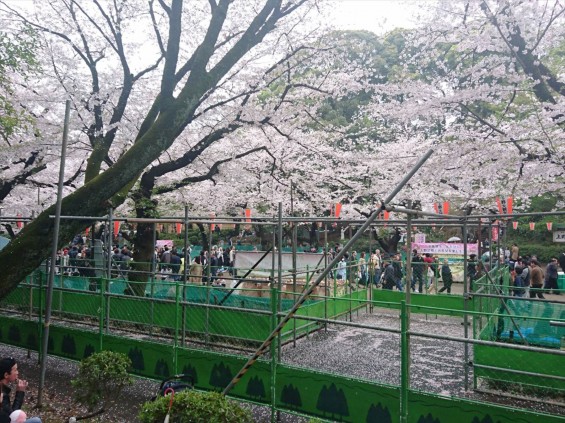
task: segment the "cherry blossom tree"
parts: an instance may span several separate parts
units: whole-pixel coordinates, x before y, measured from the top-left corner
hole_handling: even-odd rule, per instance
[[[422,172],[423,179],[417,196],[431,205],[434,199],[456,199],[460,204],[478,207],[493,206],[495,196],[513,195],[526,201],[533,196],[548,192],[562,197],[564,174],[563,94],[562,65],[557,59],[562,48],[565,28],[564,4],[558,1],[541,2],[469,0],[465,1],[439,1],[436,6],[425,5],[430,19],[417,30],[407,34],[407,47],[400,58],[404,66],[397,83],[388,83],[373,87],[373,102],[365,108],[363,116],[382,122],[404,136],[425,138],[425,144],[435,146],[436,152]],[[402,146],[394,142],[385,144],[393,151]],[[422,149],[414,145],[414,152]]]
[[[307,0],[286,1],[278,0],[236,2],[225,0],[202,2],[198,4],[184,5],[182,0],[158,1],[159,12],[151,7],[157,5],[150,2],[150,11],[144,16],[154,24],[145,26],[156,30],[156,62],[136,73],[131,72],[129,66],[125,66],[121,43],[128,29],[118,15],[119,12],[135,18],[140,16],[133,8],[139,6],[137,2],[113,2],[118,6],[109,13],[104,7],[108,4],[97,1],[89,3],[103,17],[95,19],[86,11],[86,3],[71,0],[49,2],[49,6],[59,13],[73,13],[82,18],[59,23],[73,28],[77,37],[75,42],[64,39],[65,32],[46,22],[43,30],[61,40],[86,64],[88,74],[92,76],[105,56],[112,50],[120,59],[120,66],[124,71],[122,80],[114,85],[127,86],[142,78],[154,68],[159,68],[159,82],[137,128],[129,130],[134,137],[128,139],[127,135],[116,144],[116,135],[126,112],[120,106],[131,96],[120,89],[117,94],[97,92],[95,84],[85,93],[81,103],[87,112],[94,112],[86,131],[92,149],[86,169],[85,185],[66,197],[63,202],[63,214],[86,215],[103,215],[110,205],[118,205],[146,168],[172,147],[182,134],[205,127],[220,126],[224,120],[222,113],[209,114],[200,124],[194,124],[211,102],[218,101],[222,94],[229,98],[235,98],[234,94],[224,94],[224,84],[228,81],[232,91],[238,87],[245,92],[249,84],[249,78],[237,78],[253,65],[259,67],[267,49],[273,54],[284,33],[299,25],[306,15],[314,11]],[[49,216],[54,211],[51,206],[22,231],[21,235],[0,253],[3,271],[0,281],[0,298],[8,292],[48,254],[52,234]],[[89,22],[95,27],[94,34],[101,44],[85,50],[87,32],[81,28]],[[68,239],[85,224],[63,222],[61,229],[61,239]],[[23,13],[4,3],[4,7],[13,15],[27,20]],[[60,79],[72,85],[73,73],[60,72]],[[62,64],[71,70],[72,63]],[[192,19],[195,26],[186,25]],[[166,34],[161,33],[161,28],[166,28]],[[100,21],[107,25],[103,30]],[[80,87],[78,77],[75,82]]]

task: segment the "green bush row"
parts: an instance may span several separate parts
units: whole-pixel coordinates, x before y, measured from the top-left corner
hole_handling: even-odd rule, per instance
[[[207,392],[205,393],[192,390],[186,390],[175,394],[169,412],[170,396],[163,397],[159,397],[154,401],[147,402],[143,405],[139,415],[140,421],[144,423],[162,423],[168,412],[170,419],[170,423],[183,423],[187,422],[202,423],[246,423],[252,421],[251,413],[233,401],[230,400],[220,393],[214,392]]]
[[[558,257],[559,254],[565,250],[565,246],[557,244],[526,244],[519,244],[520,250],[520,256],[529,256],[536,255],[541,265],[542,264],[548,263],[552,257]]]

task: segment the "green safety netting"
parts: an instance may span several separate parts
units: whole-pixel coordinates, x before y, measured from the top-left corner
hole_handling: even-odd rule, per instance
[[[506,301],[508,311],[502,307],[499,311],[503,316],[498,318],[498,323],[494,329],[498,339],[522,343],[523,341],[520,332],[526,340],[528,344],[551,347],[560,348],[565,339],[565,327],[552,325],[551,326],[550,321],[559,321],[563,322],[565,319],[565,304],[542,302],[543,301],[515,300],[511,299]]]
[[[227,295],[227,299],[222,303],[223,306],[260,310],[271,310],[271,302],[270,298],[261,298],[242,295],[235,293],[228,295],[231,290],[227,288],[222,289],[196,285],[186,285],[185,290],[185,300],[194,303],[203,303],[218,304],[223,301]],[[97,278],[89,278],[77,276],[65,276],[62,278],[57,276],[54,282],[54,286],[69,289],[87,291],[95,291],[99,289],[101,285],[101,279]],[[151,282],[147,283],[145,293],[147,297],[161,299],[175,299],[177,288],[175,282]],[[128,282],[122,279],[111,279],[108,286],[110,294],[115,294],[122,295],[127,288]],[[281,299],[281,310],[289,310],[294,304],[293,299]],[[307,300],[304,305],[317,302],[313,300]],[[183,285],[179,283],[178,291],[182,291]],[[42,277],[46,278],[45,273]]]

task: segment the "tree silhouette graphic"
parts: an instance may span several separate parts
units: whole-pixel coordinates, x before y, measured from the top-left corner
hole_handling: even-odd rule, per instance
[[[169,370],[168,365],[164,359],[159,359],[156,364],[154,373],[158,376],[167,378],[170,375]]]
[[[368,411],[366,419],[366,423],[392,423],[392,419],[388,407],[383,407],[380,402],[376,406],[372,404]]]
[[[247,395],[256,398],[266,398],[266,394],[264,385],[262,381],[257,375],[249,380],[246,391]]]
[[[62,353],[68,355],[75,356],[76,354],[76,347],[74,337],[71,337],[73,336],[66,334],[68,335],[64,335],[62,342],[61,349]]]
[[[319,395],[316,408],[324,413],[328,413],[332,415],[348,416],[349,414],[347,402],[345,395],[342,389],[337,389],[336,385],[332,383],[328,389],[324,384]]]
[[[184,374],[191,378],[193,385],[196,385],[198,382],[198,378],[196,369],[193,366],[189,365],[184,365],[182,373]]]
[[[27,338],[27,346],[31,349],[38,349],[39,345],[38,344],[38,340],[36,335],[32,333],[30,333]]]
[[[8,336],[9,341],[13,342],[18,343],[21,341],[21,337],[19,329],[16,325],[12,325],[9,329]]]
[[[144,363],[143,352],[136,347],[129,350],[128,355],[131,361],[132,361],[132,365],[133,369],[140,371],[143,371],[145,368]]]
[[[298,408],[302,407],[302,403],[300,393],[298,389],[291,384],[284,386],[281,392],[281,402],[288,404],[292,408]]]
[[[484,416],[482,420],[475,416],[472,421],[472,423],[494,423],[493,419],[492,418],[488,413],[486,416]],[[500,423],[499,419],[496,423]]]
[[[83,354],[83,358],[86,358],[94,354],[95,350],[94,348],[91,344],[87,344],[85,347]]]
[[[418,421],[418,423],[440,423],[442,422],[438,419],[434,419],[434,418],[431,413],[427,413],[429,414],[426,416],[421,415]]]
[[[219,388],[223,388],[229,384],[233,377],[232,373],[229,367],[225,366],[224,363],[222,363],[213,366],[209,382],[210,385]]]

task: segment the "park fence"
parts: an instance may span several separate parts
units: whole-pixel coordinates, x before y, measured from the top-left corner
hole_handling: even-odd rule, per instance
[[[231,396],[270,407],[273,413],[284,412],[335,421],[358,422],[451,422],[459,420],[485,422],[563,422],[565,406],[565,352],[561,348],[561,341],[565,336],[563,302],[513,298],[507,268],[496,268],[475,283],[475,291],[461,295],[431,295],[412,293],[408,302],[406,293],[355,284],[338,287],[335,279],[311,296],[283,329],[267,351],[230,392]],[[160,380],[180,372],[193,377],[197,390],[223,390],[250,355],[286,314],[300,293],[280,290],[276,283],[259,288],[261,297],[248,286],[234,294],[229,287],[185,284],[181,281],[155,281],[147,285],[143,298],[126,294],[126,281],[101,278],[60,277],[54,288],[48,353],[77,361],[97,351],[111,350],[125,353],[132,359],[134,374]],[[45,298],[46,275],[37,271],[0,303],[3,323],[0,333],[0,342],[36,351],[40,349]],[[522,397],[521,408],[509,406]],[[542,401],[546,404],[541,412],[536,401]]]

